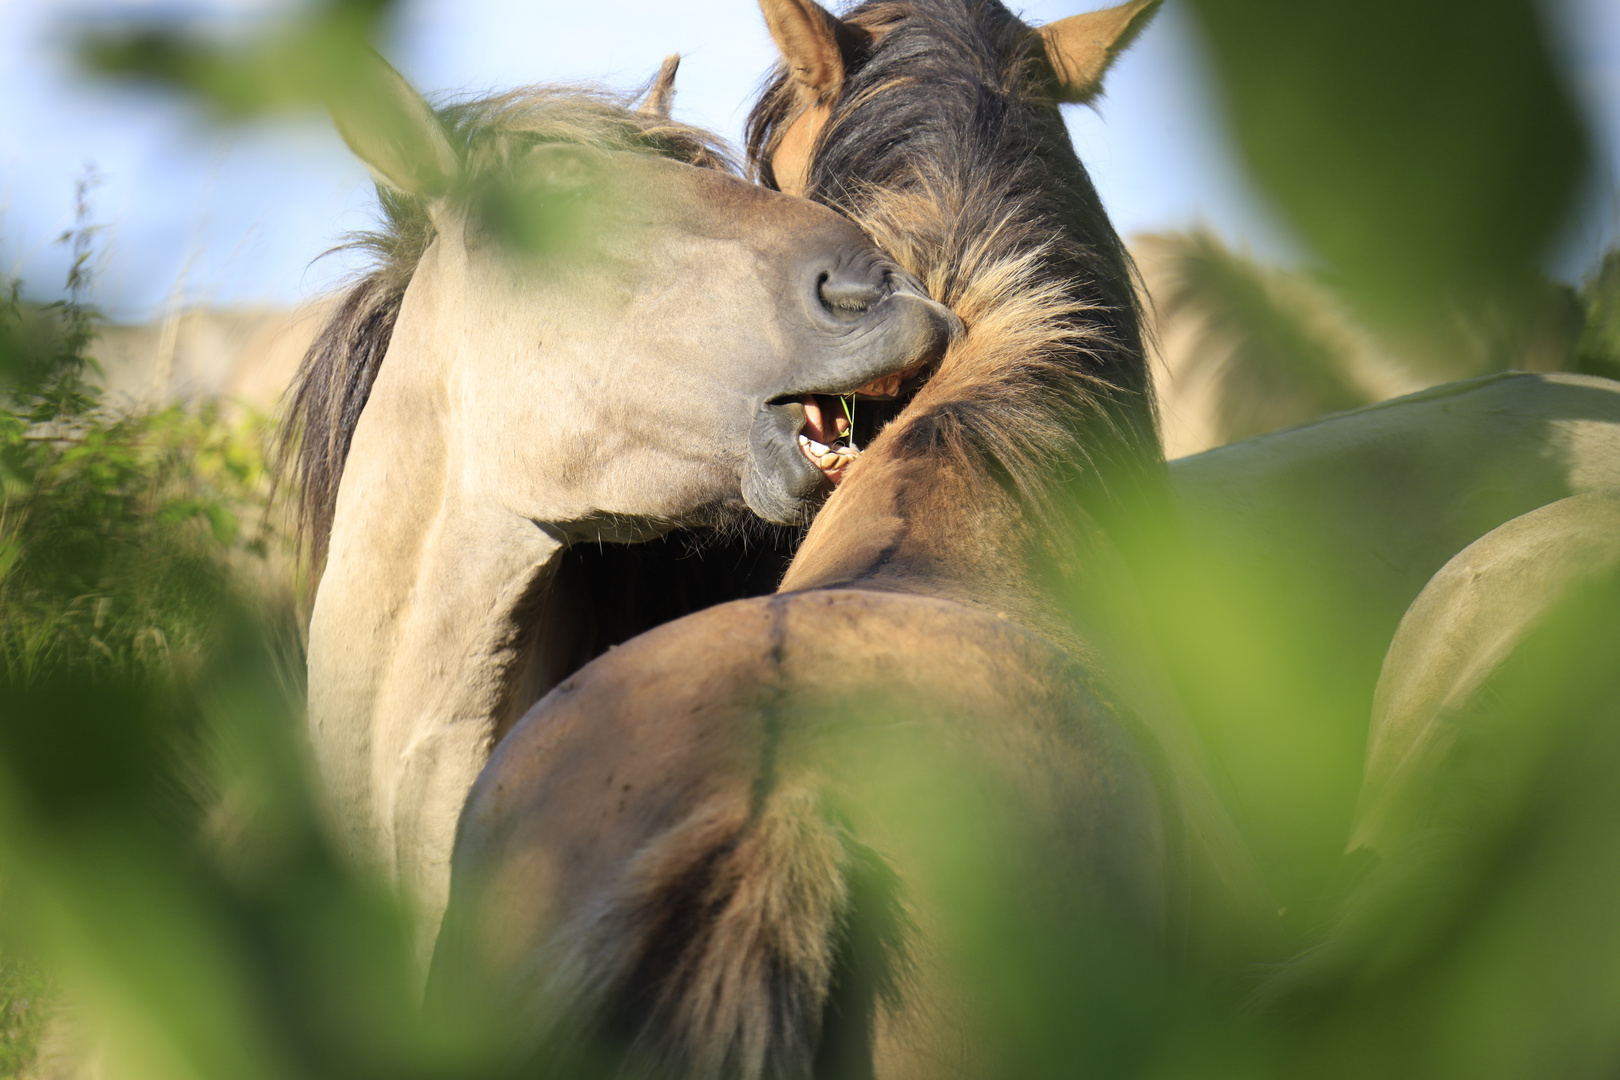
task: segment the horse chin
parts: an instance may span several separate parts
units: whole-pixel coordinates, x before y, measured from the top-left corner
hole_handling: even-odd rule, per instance
[[[760,406],[751,429],[747,471],[743,477],[742,492],[744,502],[753,513],[767,522],[786,525],[801,524],[808,518],[813,498],[824,482],[823,473],[801,453],[797,438],[805,423],[804,407],[798,400],[782,403],[765,402]]]

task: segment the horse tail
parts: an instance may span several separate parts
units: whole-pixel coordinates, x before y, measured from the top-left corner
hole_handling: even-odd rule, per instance
[[[873,1021],[879,1004],[895,995],[904,973],[905,920],[892,871],[882,859],[859,842],[811,786],[718,796],[697,806],[678,823],[641,848],[609,891],[552,939],[561,946],[545,998],[565,1008],[554,1016],[548,1056],[557,1061],[560,1035],[599,1067],[613,1061],[605,1075],[776,1080],[872,1076]]]

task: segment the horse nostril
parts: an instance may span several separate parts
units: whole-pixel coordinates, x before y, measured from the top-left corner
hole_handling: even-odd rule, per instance
[[[865,313],[885,297],[886,291],[883,283],[877,283],[824,271],[818,278],[817,287],[819,299],[824,308],[834,314],[847,317]]]

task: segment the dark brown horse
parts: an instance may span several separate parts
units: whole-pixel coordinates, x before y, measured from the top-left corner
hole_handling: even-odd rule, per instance
[[[584,667],[531,710],[498,749],[472,793],[457,836],[451,905],[428,994],[432,1009],[488,998],[532,1037],[529,1051],[555,1064],[594,1058],[624,1076],[933,1076],[1013,1067],[1019,1049],[988,1035],[989,991],[963,974],[979,918],[1019,928],[1035,951],[1054,944],[1033,927],[1144,957],[1186,940],[1190,913],[1215,894],[1245,896],[1247,867],[1205,783],[1191,742],[1127,667],[1106,662],[1099,647],[1128,633],[1103,615],[1123,589],[1104,527],[1151,493],[1162,473],[1128,261],[1070,145],[1056,104],[1087,97],[1146,4],[1039,35],[992,0],[910,0],[862,5],[841,22],[807,0],[764,5],[787,64],[750,123],[758,168],[769,180],[795,130],[807,148],[803,190],[852,216],[962,317],[969,331],[934,368],[910,373],[892,403],[857,403],[852,427],[858,458],[822,467],[838,484],[776,596],[723,605],[653,630]],[[850,433],[828,422],[834,400],[806,398],[807,430],[817,441]]]

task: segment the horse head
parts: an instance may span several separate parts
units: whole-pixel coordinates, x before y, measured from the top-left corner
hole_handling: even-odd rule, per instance
[[[897,4],[866,4],[849,18],[839,19],[814,0],[760,0],[760,6],[789,76],[779,106],[788,115],[774,120],[772,144],[765,149],[766,181],[784,192],[804,194],[816,143],[844,89],[846,75],[863,64],[883,36],[905,13]],[[1037,46],[1029,51],[1045,62],[1039,79],[1052,103],[1090,103],[1100,95],[1107,70],[1150,22],[1163,0],[1132,0],[1112,8],[1074,15],[1032,30]]]
[[[770,522],[798,522],[823,478],[798,449],[805,395],[845,393],[939,354],[956,321],[852,225],[829,211],[758,189],[718,167],[725,160],[693,132],[667,120],[667,77],[640,113],[617,116],[608,136],[568,141],[551,132],[515,138],[524,112],[550,111],[552,126],[603,122],[602,108],[559,96],[540,102],[512,95],[482,104],[479,128],[455,140],[412,87],[379,59],[367,94],[335,113],[345,138],[387,191],[416,202],[433,237],[415,268],[395,330],[388,368],[404,377],[408,365],[447,393],[442,402],[464,414],[463,452],[477,467],[478,493],[532,519],[560,523],[572,539],[627,527],[638,539],[676,523],[707,522],[746,506]]]

